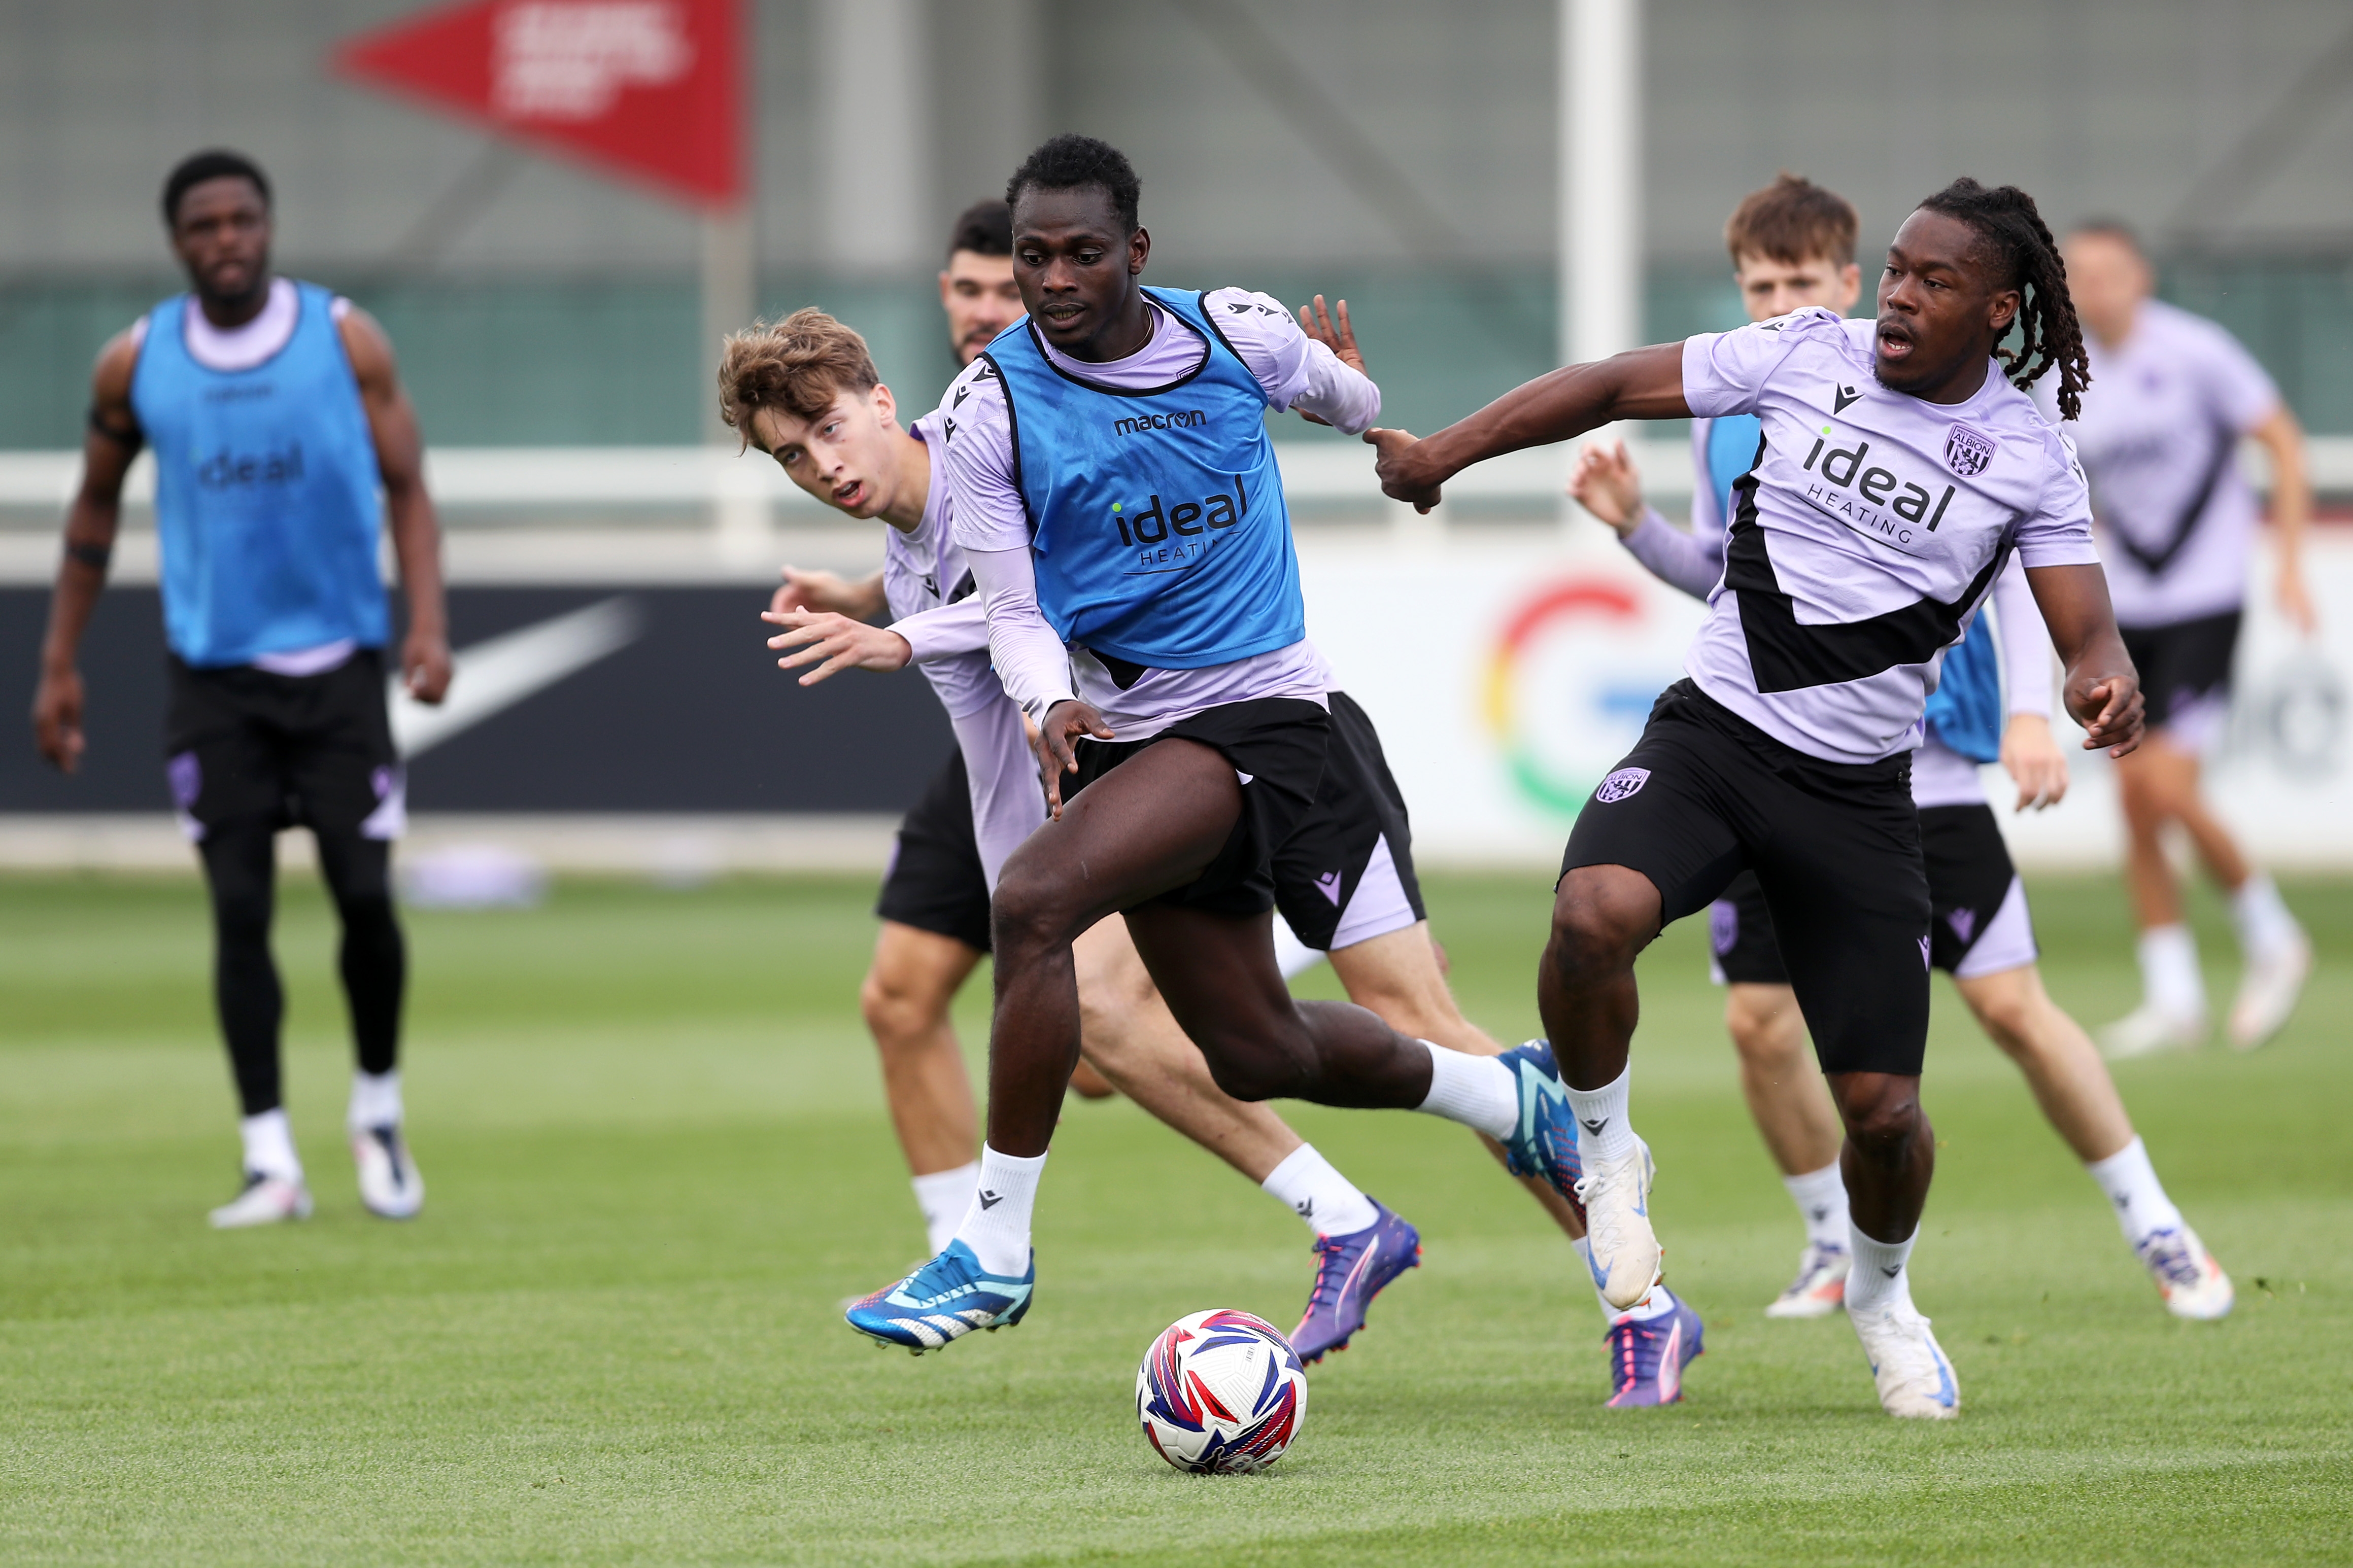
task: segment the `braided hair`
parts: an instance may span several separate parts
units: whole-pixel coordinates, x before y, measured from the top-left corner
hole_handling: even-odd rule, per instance
[[[1965,175],[1919,203],[1920,208],[1957,219],[1973,228],[2002,275],[2001,286],[2020,289],[2022,302],[2016,321],[2021,339],[2015,350],[1998,345],[1993,353],[2013,384],[2023,389],[2056,366],[2061,378],[2056,400],[2063,420],[2078,417],[2082,393],[2090,384],[2088,359],[2057,245],[2030,195],[2013,185],[1989,188]]]

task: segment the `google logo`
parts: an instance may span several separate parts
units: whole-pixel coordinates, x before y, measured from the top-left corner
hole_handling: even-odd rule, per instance
[[[1583,576],[1553,583],[1523,600],[1507,615],[1485,661],[1482,713],[1516,786],[1533,802],[1569,816],[1578,811],[1595,783],[1630,742],[1658,693],[1673,676],[1650,679],[1651,652],[1624,646],[1637,641],[1648,618],[1641,598],[1631,587],[1605,576]],[[1547,642],[1574,635],[1592,650],[1574,667],[1574,692],[1563,682],[1543,679],[1539,651]],[[1543,746],[1546,737],[1568,742],[1567,750],[1591,753],[1571,763],[1561,760],[1562,745]],[[1530,687],[1541,694],[1533,705],[1527,700]]]

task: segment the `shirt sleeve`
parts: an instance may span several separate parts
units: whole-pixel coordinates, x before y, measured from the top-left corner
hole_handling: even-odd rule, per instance
[[[1341,361],[1330,348],[1307,335],[1287,309],[1271,296],[1231,288],[1210,292],[1203,300],[1204,310],[1255,378],[1272,408],[1313,413],[1347,434],[1360,435],[1377,420],[1381,399],[1377,384]]]
[[[891,623],[888,629],[903,637],[911,647],[913,661],[919,664],[944,658],[986,651],[989,645],[986,609],[976,596],[938,606]]]
[[[1654,509],[1646,508],[1642,520],[1632,533],[1622,537],[1621,542],[1641,563],[1662,580],[1696,597],[1706,599],[1723,575],[1725,563],[1720,539],[1707,538],[1675,529]]]
[[[2086,480],[2072,444],[2059,431],[2045,426],[2046,479],[2038,510],[2020,523],[2016,538],[2018,559],[2028,568],[2100,563],[2091,528],[2092,518]]]
[[[1034,721],[1040,721],[1054,703],[1076,697],[1067,648],[1044,617],[1037,599],[1033,558],[1026,541],[1018,549],[996,550],[967,547],[966,558],[986,611],[988,645],[996,669],[1008,692]]]
[[[2283,402],[2274,381],[2235,336],[2218,325],[2208,323],[2204,372],[2205,393],[2222,419],[2233,429],[2244,436],[2264,422]]]
[[[949,486],[953,537],[966,551],[1028,551],[1031,536],[1027,510],[1015,479],[1012,429],[1001,383],[986,361],[976,361],[952,385],[940,408],[940,462]]]
[[[1838,321],[1828,310],[1810,309],[1720,333],[1697,334],[1684,341],[1683,358],[1683,380],[1686,403],[1693,416],[1711,416],[1757,412],[1757,397],[1767,379],[1799,339],[1820,321]]]
[[[1991,594],[1999,647],[2007,687],[2008,710],[2011,715],[2029,714],[2048,718],[2052,711],[2052,665],[2053,655],[2048,633],[2020,560],[2014,556],[1996,580]]]

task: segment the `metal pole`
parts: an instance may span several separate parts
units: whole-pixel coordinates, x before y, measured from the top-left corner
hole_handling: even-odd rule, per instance
[[[1562,363],[1596,361],[1640,343],[1641,230],[1639,194],[1641,93],[1641,0],[1558,0],[1559,187],[1557,254],[1559,269],[1558,353]],[[1573,545],[1598,548],[1599,536],[1573,501],[1561,498],[1560,521]],[[1609,439],[1620,434],[1615,428],[1594,432],[1590,439]]]
[[[748,201],[731,210],[707,213],[702,220],[701,314],[699,375],[705,442],[713,448],[712,521],[716,550],[723,564],[749,569],[768,564],[774,552],[769,509],[752,459],[733,460],[740,438],[718,418],[715,371],[725,335],[751,325],[756,310],[755,243],[753,203]]]

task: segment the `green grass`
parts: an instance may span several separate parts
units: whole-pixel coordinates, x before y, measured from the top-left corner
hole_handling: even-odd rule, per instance
[[[1276,1205],[1123,1102],[1071,1106],[1042,1194],[1039,1305],[1023,1328],[916,1361],[853,1341],[835,1306],[905,1266],[922,1242],[853,1002],[871,929],[863,882],[723,883],[692,893],[567,882],[533,913],[412,915],[411,1121],[433,1198],[417,1224],[390,1226],[361,1214],[337,1139],[345,1068],[327,917],[309,887],[289,889],[279,948],[290,986],[290,1104],[322,1206],[309,1225],[216,1236],[201,1220],[236,1177],[230,1098],[206,1004],[201,898],[192,882],[0,881],[0,1561],[14,1563],[2344,1563],[2353,1548],[2353,885],[2291,886],[2324,956],[2302,1016],[2273,1049],[2128,1063],[2118,1075],[2163,1175],[2241,1283],[2240,1311],[2220,1326],[2173,1322],[2122,1247],[2103,1203],[1940,982],[1927,1095],[1944,1148],[1915,1275],[1961,1376],[1965,1415],[1933,1429],[1884,1419],[1845,1322],[1768,1323],[1758,1312],[1794,1260],[1799,1232],[1741,1108],[1692,921],[1648,956],[1635,1106],[1663,1170],[1655,1203],[1679,1287],[1706,1312],[1709,1348],[1674,1410],[1607,1413],[1597,1313],[1561,1240],[1458,1130],[1409,1115],[1287,1110],[1335,1162],[1423,1226],[1427,1264],[1387,1294],[1355,1350],[1317,1372],[1301,1442],[1265,1477],[1201,1480],[1166,1468],[1134,1429],[1133,1367],[1154,1332],[1182,1311],[1231,1304],[1289,1321],[1305,1290],[1308,1237]],[[1435,879],[1433,909],[1468,1009],[1499,1035],[1528,1032],[1544,879]],[[2038,884],[2052,989],[2084,1018],[2109,1017],[2134,999],[2128,932],[2112,884]],[[2201,906],[2217,994],[2234,983],[2228,936]]]

